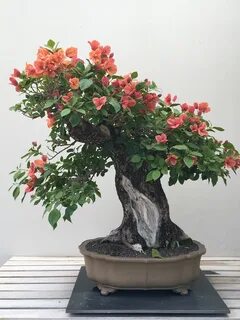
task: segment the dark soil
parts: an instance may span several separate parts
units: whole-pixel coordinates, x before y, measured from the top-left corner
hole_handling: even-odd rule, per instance
[[[120,243],[116,243],[106,242],[101,243],[101,239],[97,239],[90,242],[86,245],[86,249],[90,251],[96,252],[102,254],[113,256],[128,257],[143,257],[148,258],[152,257],[152,249],[148,248],[142,253],[135,251]],[[163,248],[156,249],[159,251],[160,257],[168,257],[177,256],[182,254],[186,254],[199,249],[198,245],[190,239],[173,247]]]

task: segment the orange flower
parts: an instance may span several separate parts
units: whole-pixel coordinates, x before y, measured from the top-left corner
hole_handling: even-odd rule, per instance
[[[56,119],[53,114],[49,113],[48,112],[47,124],[48,128],[50,128],[55,124],[56,120]]]
[[[96,40],[92,40],[94,41],[88,41],[88,42],[90,45],[92,50],[96,50],[100,45],[100,43]]]
[[[65,53],[68,58],[76,58],[78,53],[78,52],[77,48],[73,47],[70,47],[66,49]]]
[[[117,72],[117,68],[115,64],[114,65],[113,53],[111,53],[111,47],[109,46],[104,46],[106,47],[101,46],[99,42],[95,40],[91,42],[89,41],[92,50],[89,54],[90,60],[96,65],[97,69],[105,70],[108,74],[112,75],[116,73]]]
[[[102,107],[106,104],[107,98],[104,96],[103,96],[99,98],[93,98],[92,101],[96,107],[97,110],[101,110]]]
[[[89,54],[90,61],[91,60],[96,64],[100,64],[101,62],[101,56],[102,52],[100,48],[96,49],[98,50],[93,51],[92,50]]]
[[[224,162],[225,167],[229,168],[233,168],[232,169],[236,166],[237,163],[236,160],[229,156],[228,158],[227,156]]]
[[[191,131],[194,132],[198,133],[201,136],[207,136],[208,134],[208,132],[206,130],[206,123],[204,122],[200,123],[199,125],[195,123],[195,124],[190,126]]]
[[[28,172],[28,176],[31,177],[35,176],[36,168],[34,163],[32,162],[31,161],[30,166]]]
[[[208,104],[207,102],[202,102],[198,104],[198,110],[202,113],[206,113],[211,111],[211,109]]]
[[[36,168],[44,168],[45,164],[45,163],[42,159],[38,159],[34,161],[34,166],[35,164]]]
[[[51,53],[48,49],[40,47],[38,50],[37,55],[37,59],[44,60],[49,56],[51,55]]]
[[[135,101],[132,97],[125,95],[123,97],[122,95],[121,102],[123,109],[134,107],[136,104],[136,99]]]
[[[159,98],[156,93],[147,93],[144,97],[144,103],[147,107],[150,112],[153,112],[154,111],[159,100]]]
[[[163,144],[167,143],[168,139],[167,140],[167,135],[163,133],[159,135],[157,135],[156,134],[155,139],[157,143],[162,143]]]
[[[168,154],[167,159],[165,160],[168,165],[174,166],[178,163],[177,162],[178,157],[176,155],[172,154]]]
[[[79,79],[75,77],[76,78],[70,78],[69,81],[69,86],[70,84],[71,89],[75,90],[79,88],[79,85],[80,83]]]
[[[36,71],[35,67],[31,64],[26,64],[25,71],[27,76],[30,77],[35,77],[36,75]]]
[[[62,96],[62,100],[66,103],[67,103],[72,99],[73,95],[73,93],[72,92],[68,92],[66,95]]]
[[[28,180],[25,190],[26,193],[31,192],[34,190],[37,180],[37,177],[34,175]]]
[[[12,86],[13,85],[14,86],[18,86],[18,82],[14,77],[10,77],[9,80]]]
[[[17,78],[19,78],[21,75],[21,73],[18,69],[14,68],[13,73],[11,76]]]
[[[169,128],[174,129],[175,129],[181,126],[182,125],[184,120],[183,121],[182,117],[178,116],[180,117],[171,117],[167,119],[167,123],[169,127]]]

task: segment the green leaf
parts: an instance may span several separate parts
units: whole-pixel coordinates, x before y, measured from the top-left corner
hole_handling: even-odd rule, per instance
[[[133,155],[131,159],[131,162],[134,163],[138,163],[142,160],[141,159],[140,155],[136,154],[137,155]]]
[[[12,193],[15,200],[19,195],[20,193],[20,189],[18,185],[13,191],[13,193]]]
[[[161,144],[158,144],[154,145],[153,149],[161,151],[163,151],[167,149],[167,145]]]
[[[63,217],[64,220],[69,220],[67,221],[71,222],[71,217],[74,212],[77,208],[77,205],[75,204],[71,206],[70,206],[65,209],[65,213]]]
[[[81,118],[79,114],[79,113],[74,112],[74,113],[71,114],[70,118],[70,122],[73,127],[77,126],[80,122]]]
[[[147,155],[147,160],[152,161],[156,158],[154,156],[150,154],[151,155]]]
[[[54,230],[57,226],[57,223],[60,218],[61,218],[61,214],[59,210],[55,208],[56,209],[54,209],[49,213],[48,220],[51,225],[53,228]]]
[[[121,106],[118,101],[114,98],[112,98],[109,100],[109,104],[113,106],[116,113],[121,110]]]
[[[173,148],[177,150],[188,150],[188,147],[185,145],[176,145],[171,148]]]
[[[77,109],[76,111],[84,115],[86,115],[86,111],[83,109]]]
[[[25,172],[23,171],[16,171],[13,177],[14,181],[21,179],[25,174]]]
[[[221,127],[214,127],[212,128],[218,131],[223,131],[225,130]]]
[[[153,80],[149,87],[152,91],[153,90],[157,88],[157,86],[155,82]]]
[[[160,177],[161,173],[159,170],[153,170],[152,172],[152,176],[153,180],[156,180]]]
[[[145,88],[146,84],[145,82],[141,82],[137,84],[136,87],[137,90],[141,90],[141,89]]]
[[[201,157],[203,156],[203,154],[199,152],[195,151],[191,151],[191,153],[190,154],[194,156]]]
[[[131,78],[134,79],[138,77],[138,72],[134,71],[136,72],[132,72],[131,74]]]
[[[51,39],[49,39],[46,46],[51,49],[53,49],[55,45],[55,41],[54,41]]]
[[[162,258],[162,256],[161,256],[159,251],[157,249],[153,248],[152,248],[151,252],[151,256],[154,258]]]
[[[168,174],[168,168],[169,167],[165,166],[161,169],[161,172],[164,176],[164,174]]]
[[[93,81],[89,79],[84,79],[80,80],[80,89],[83,91],[89,88],[93,83]]]
[[[212,185],[215,186],[217,184],[218,180],[218,176],[216,175],[212,175],[211,178]]]
[[[61,112],[61,116],[64,117],[71,113],[71,109],[67,108],[63,109]]]
[[[48,109],[49,108],[54,104],[56,103],[56,100],[54,99],[50,99],[52,100],[47,100],[44,106],[44,109]]]
[[[79,61],[77,64],[76,68],[77,67],[78,70],[79,68],[80,72],[83,72],[85,69],[85,67],[83,63]]]
[[[158,179],[160,177],[161,173],[160,171],[156,169],[157,170],[153,170],[148,173],[146,179],[147,182],[154,180],[154,181]]]
[[[194,161],[191,157],[187,156],[183,158],[183,160],[185,164],[188,168],[191,168],[193,166],[194,162]]]

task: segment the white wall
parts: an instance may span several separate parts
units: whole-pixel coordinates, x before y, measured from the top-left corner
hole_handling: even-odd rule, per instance
[[[112,171],[99,181],[103,197],[94,204],[86,206],[78,211],[73,220],[74,224],[62,223],[54,233],[45,219],[42,219],[42,208],[32,206],[27,202],[22,205],[14,201],[7,190],[11,183],[11,179],[8,174],[18,163],[21,155],[25,152],[33,140],[44,141],[48,132],[45,121],[29,120],[18,114],[8,111],[8,107],[17,101],[18,97],[8,83],[8,77],[14,66],[22,69],[26,61],[31,62],[39,45],[44,44],[50,38],[60,41],[63,46],[78,46],[82,57],[86,57],[88,50],[87,40],[98,39],[104,44],[111,44],[121,73],[137,70],[142,78],[154,79],[166,93],[171,92],[178,95],[182,101],[209,101],[213,110],[209,117],[216,124],[226,127],[226,133],[218,135],[233,141],[239,146],[240,92],[239,88],[240,78],[240,21],[239,17],[240,1],[235,0],[123,0],[119,1],[67,0],[38,1],[34,0],[0,0],[0,48],[1,65],[0,74],[1,126],[0,144],[1,156],[0,174],[1,188],[0,240],[0,262],[12,255],[78,255],[77,245],[85,239],[106,234],[121,222],[121,207],[116,195],[113,182],[114,172]],[[187,183],[183,186],[166,187],[173,218],[190,235],[206,244],[209,255],[227,256],[240,255],[240,241],[239,224],[240,220],[239,177],[233,176],[227,188],[221,183],[213,189],[205,182]]]

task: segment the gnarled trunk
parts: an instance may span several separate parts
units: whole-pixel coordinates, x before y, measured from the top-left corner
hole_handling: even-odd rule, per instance
[[[121,242],[134,249],[140,251],[147,247],[153,248],[166,247],[187,238],[186,234],[175,224],[171,220],[169,214],[169,205],[161,184],[160,180],[150,183],[145,181],[146,173],[143,167],[135,171],[131,165],[121,160],[115,163],[116,176],[115,181],[118,196],[123,206],[123,220],[121,224],[117,229],[112,231],[109,236],[104,239],[105,240]]]
[[[148,247],[155,248],[166,247],[180,241],[189,237],[175,224],[171,220],[169,214],[169,205],[161,184],[160,180],[150,183],[145,181],[147,172],[144,166],[137,170],[130,164],[124,146],[113,143],[113,148],[111,155],[116,171],[116,178],[115,178],[117,193],[123,207],[123,220],[120,226],[114,230],[105,238],[101,241],[107,241],[120,242],[138,251]],[[73,128],[69,125],[69,131],[70,135],[74,140],[86,143],[92,143],[103,147],[104,143],[112,139],[112,143],[117,135],[116,130],[105,126],[106,125],[95,126],[83,120],[81,125]]]

